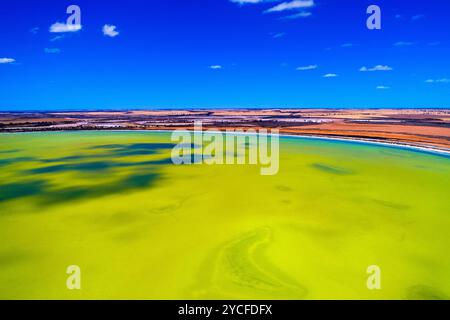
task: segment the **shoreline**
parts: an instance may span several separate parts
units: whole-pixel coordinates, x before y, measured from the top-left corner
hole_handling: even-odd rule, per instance
[[[158,111],[145,109],[137,111],[83,112],[55,112],[35,114],[31,113],[9,114],[0,112],[0,132],[10,133],[27,132],[88,131],[134,131],[213,130],[222,132],[236,130],[276,130],[284,136],[366,143],[373,143],[395,147],[402,147],[448,155],[450,151],[450,109],[344,109],[340,108],[326,109],[236,109],[188,109],[184,108],[174,111]],[[195,122],[202,122],[202,128],[195,128]]]
[[[450,157],[450,149],[435,147],[411,144],[405,142],[383,141],[378,141],[375,139],[365,139],[363,138],[359,139],[352,137],[331,137],[316,135],[306,135],[286,134],[280,133],[279,136],[289,138],[307,139],[331,141],[336,141],[361,144],[377,145],[387,147],[403,149],[422,152],[439,156]],[[176,130],[166,130],[160,129],[150,130],[152,129],[145,130],[141,129],[133,130],[105,130],[93,129],[91,130],[52,130],[34,131],[12,132],[0,132],[0,135],[4,134],[9,135],[20,134],[51,133],[84,132],[153,132],[170,133]],[[205,130],[199,131],[186,129],[182,129],[178,131],[187,131],[195,133],[204,132],[227,134],[227,132],[228,131],[212,130],[211,131]],[[228,132],[229,133],[241,135],[246,134],[252,135],[255,133],[235,132]],[[272,132],[267,135],[273,136]]]

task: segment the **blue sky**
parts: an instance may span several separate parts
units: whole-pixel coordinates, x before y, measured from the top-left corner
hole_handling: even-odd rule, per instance
[[[450,107],[450,0],[412,1],[376,0],[367,1],[313,0],[132,0],[125,1],[87,0],[3,0],[0,10],[0,110],[61,109],[171,108],[268,107],[367,107],[374,108],[397,107]],[[380,5],[382,12],[382,30],[366,29],[366,9],[371,4]],[[66,8],[73,3],[81,8],[81,30],[64,30],[67,17]]]

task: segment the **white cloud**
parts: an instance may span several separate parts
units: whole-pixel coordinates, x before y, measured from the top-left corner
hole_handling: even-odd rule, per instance
[[[307,66],[301,66],[296,68],[296,70],[300,71],[313,70],[318,68],[318,66],[316,65],[309,65]]]
[[[399,41],[399,42],[394,43],[394,46],[400,47],[403,46],[411,46],[415,44],[414,42]]]
[[[49,31],[52,33],[59,33],[72,32],[76,32],[82,29],[82,26],[78,24],[69,24],[57,22],[51,25]]]
[[[264,2],[264,0],[230,0],[231,2],[241,4],[254,4]]]
[[[413,21],[420,20],[425,18],[425,15],[421,14],[417,14],[419,15],[415,15],[411,17],[412,22]]]
[[[308,17],[312,15],[312,13],[304,11],[294,14],[282,17],[279,19],[291,19],[304,18]]]
[[[120,34],[119,33],[116,29],[116,26],[112,25],[105,24],[102,29],[104,35],[107,36],[111,37],[115,37]]]
[[[340,46],[343,48],[353,47],[355,45],[351,43],[345,43]]]
[[[285,36],[285,33],[283,32],[279,32],[281,33],[273,33],[269,34],[273,37],[271,38],[280,38]]]
[[[252,4],[271,3],[269,2],[279,3],[265,11],[265,13],[276,12],[293,11],[297,11],[297,13],[282,17],[278,18],[281,20],[288,19],[293,19],[304,18],[308,17],[312,15],[311,13],[304,10],[315,6],[314,0],[292,0],[281,2],[284,0],[229,0],[230,2],[239,4],[240,5]]]
[[[7,64],[15,62],[15,59],[11,58],[0,58],[0,64]]]
[[[30,28],[30,32],[34,34],[37,34],[39,30],[39,27],[35,27],[31,29]]]
[[[388,86],[380,85],[376,87],[376,89],[381,90],[386,90],[391,88]]]
[[[329,73],[322,76],[325,78],[331,78],[338,77],[338,75],[333,73]]]
[[[414,15],[410,17],[411,20],[414,21],[420,20],[426,18],[426,16],[422,14],[417,14],[419,15]],[[406,15],[400,14],[396,14],[395,17],[397,19],[406,19],[404,18],[408,19],[408,17]]]
[[[450,79],[446,78],[441,78],[443,79],[429,79],[424,82],[428,83],[450,83]]]
[[[215,70],[218,70],[224,68],[220,65],[212,65],[208,68]]]
[[[56,48],[45,48],[44,51],[46,53],[54,54],[58,54],[62,51],[60,49]]]
[[[359,69],[359,71],[364,72],[382,71],[389,71],[393,70],[392,68],[386,65],[377,65],[377,66],[370,68],[368,68],[364,66]]]
[[[52,42],[59,40],[60,40],[66,37],[65,35],[58,35],[50,39],[51,43]]]
[[[309,8],[314,6],[314,1],[312,0],[292,0],[294,1],[284,2],[279,4],[267,10],[266,12],[280,12],[288,10],[293,10],[300,9]]]

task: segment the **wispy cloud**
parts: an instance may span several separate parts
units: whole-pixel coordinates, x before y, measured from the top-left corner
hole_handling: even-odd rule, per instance
[[[281,2],[284,0],[229,0],[230,2],[235,3],[240,5],[255,4],[268,3],[272,2],[277,4],[263,12],[266,13],[279,13],[287,11],[293,11],[297,13],[278,18],[281,20],[292,19],[305,18],[311,16],[311,12],[305,11],[307,9],[311,8],[315,6],[314,0],[292,0]]]
[[[415,15],[409,17],[408,15],[400,14],[396,14],[395,17],[397,19],[402,19],[402,20],[406,19],[410,19],[411,21],[415,21],[424,19],[427,17],[423,14],[419,14]]]
[[[58,35],[50,39],[51,43],[52,42],[56,41],[61,40],[67,36],[64,35]]]
[[[340,46],[343,48],[347,48],[355,46],[353,43],[345,43]]]
[[[311,12],[301,11],[301,12],[294,14],[285,16],[280,18],[281,20],[288,19],[288,20],[291,19],[305,18],[311,16],[312,14]]]
[[[0,58],[0,64],[7,64],[15,62],[15,59],[11,58]]]
[[[263,0],[230,0],[231,2],[241,4],[241,5],[244,4],[255,4],[263,2],[266,2]]]
[[[45,48],[44,51],[45,53],[54,54],[58,54],[62,51],[60,49],[56,48]]]
[[[50,27],[49,31],[52,33],[58,33],[75,32],[80,31],[82,28],[82,26],[78,24],[69,24],[57,22],[53,24]]]
[[[359,69],[359,71],[364,72],[384,71],[390,71],[394,69],[386,65],[378,65],[371,68],[368,68],[364,66]]]
[[[395,43],[394,42],[394,46],[398,47],[411,46],[415,44],[414,42],[400,41],[399,41]]]
[[[286,34],[284,32],[281,32],[277,33],[270,33],[270,36],[273,38],[280,38],[285,36]]]
[[[116,29],[116,27],[115,25],[111,25],[105,24],[102,29],[102,31],[105,36],[111,37],[115,37],[120,34],[119,33]]]
[[[443,79],[429,79],[424,82],[428,83],[450,83],[450,79],[446,78],[441,78]]]
[[[437,41],[433,42],[428,43],[428,46],[437,46],[441,44],[441,42]]]
[[[338,75],[333,73],[329,73],[322,76],[325,78],[331,78],[338,77]]]
[[[208,67],[213,70],[219,70],[224,68],[220,65],[212,65]]]
[[[30,28],[30,32],[33,34],[37,34],[40,28],[39,27],[35,27],[31,29]]]
[[[296,70],[301,71],[313,70],[318,68],[318,66],[316,65],[309,65],[307,66],[301,66],[296,68]]]
[[[314,1],[312,0],[292,0],[294,1],[284,2],[279,4],[265,11],[268,12],[280,12],[290,10],[296,10],[301,9],[310,8],[314,6]]]
[[[375,88],[378,90],[386,90],[391,88],[388,86],[380,85]]]
[[[419,15],[415,15],[411,17],[411,20],[414,21],[420,20],[425,18],[425,15],[421,14],[417,14]]]

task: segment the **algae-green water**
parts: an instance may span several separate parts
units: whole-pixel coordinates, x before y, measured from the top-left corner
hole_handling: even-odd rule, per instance
[[[172,145],[169,133],[129,132],[61,132],[51,133],[0,134],[0,299],[447,299],[450,294],[450,158],[441,156],[392,147],[310,139],[281,138],[279,174],[271,176],[260,176],[260,167],[253,165],[173,165],[170,160]],[[81,271],[81,290],[69,290],[66,285],[69,265],[79,266]],[[367,267],[372,265],[379,266],[381,289],[369,291]]]

